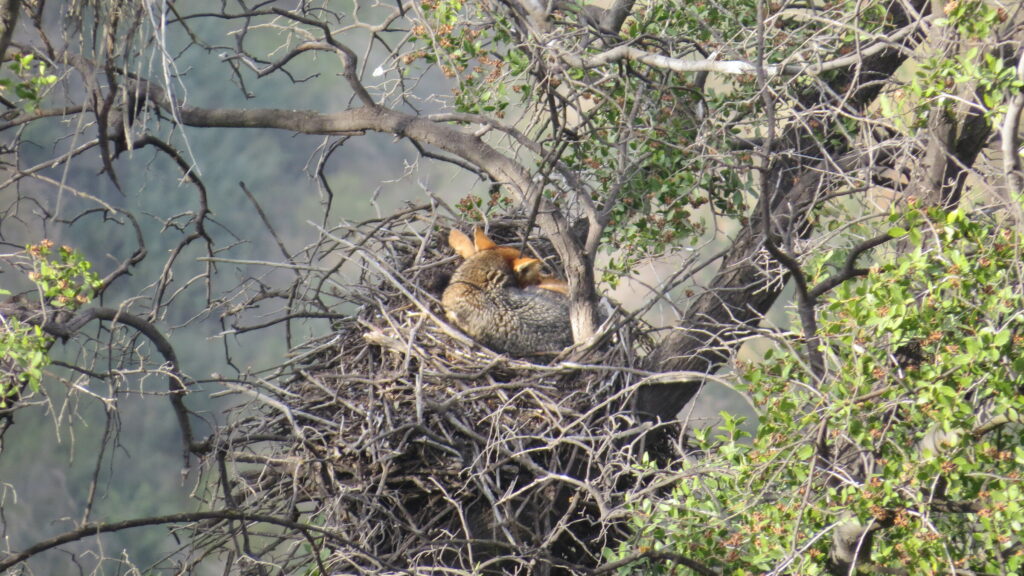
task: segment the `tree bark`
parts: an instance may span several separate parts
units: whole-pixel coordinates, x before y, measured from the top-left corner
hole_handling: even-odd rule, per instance
[[[7,50],[12,40],[21,6],[21,0],[3,0],[0,4],[0,63],[5,62]]]

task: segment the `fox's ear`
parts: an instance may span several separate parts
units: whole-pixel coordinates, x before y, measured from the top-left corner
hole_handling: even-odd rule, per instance
[[[540,284],[541,280],[541,261],[535,258],[525,257],[518,257],[512,261],[512,267],[520,287],[524,288],[528,286]]]
[[[540,274],[541,266],[541,261],[535,258],[527,257],[517,257],[512,262],[514,271],[519,274],[532,273]]]
[[[474,227],[474,236],[476,251],[482,251],[497,248],[497,244],[486,235],[480,227]]]
[[[477,251],[473,243],[467,235],[456,229],[452,229],[450,232],[448,241],[450,246],[456,253],[464,258],[468,258],[476,253]]]

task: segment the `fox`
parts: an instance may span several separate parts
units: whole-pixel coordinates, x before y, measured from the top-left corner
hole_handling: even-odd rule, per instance
[[[476,227],[473,240],[459,230],[452,229],[448,238],[450,247],[465,260],[455,271],[442,296],[442,305],[449,321],[476,341],[497,352],[518,356],[555,354],[573,343],[569,313],[568,287],[563,280],[542,274],[539,259],[525,257],[515,248],[499,246]]]

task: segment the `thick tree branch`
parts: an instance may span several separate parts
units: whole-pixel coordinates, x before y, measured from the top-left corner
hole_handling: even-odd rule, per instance
[[[1004,119],[1001,131],[1001,144],[1003,156],[1003,169],[1009,199],[1013,200],[1013,194],[1019,194],[1024,188],[1024,176],[1021,171],[1020,154],[1020,140],[1018,132],[1021,114],[1024,109],[1024,88],[1011,95],[1007,107],[1007,112]],[[1018,79],[1024,83],[1024,51],[1018,58],[1016,69]]]
[[[6,52],[11,43],[16,26],[22,3],[21,0],[3,0],[0,4],[0,62],[6,61]]]

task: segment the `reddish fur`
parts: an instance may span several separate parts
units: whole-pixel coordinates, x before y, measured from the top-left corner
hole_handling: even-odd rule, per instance
[[[568,295],[568,284],[563,280],[554,276],[541,274],[541,261],[535,258],[523,257],[520,250],[510,247],[500,246],[490,239],[480,227],[474,227],[474,236],[473,240],[457,229],[452,229],[449,235],[449,244],[458,255],[466,259],[482,251],[489,250],[497,250],[502,256],[514,273],[520,288],[535,286],[539,288],[563,294]]]

